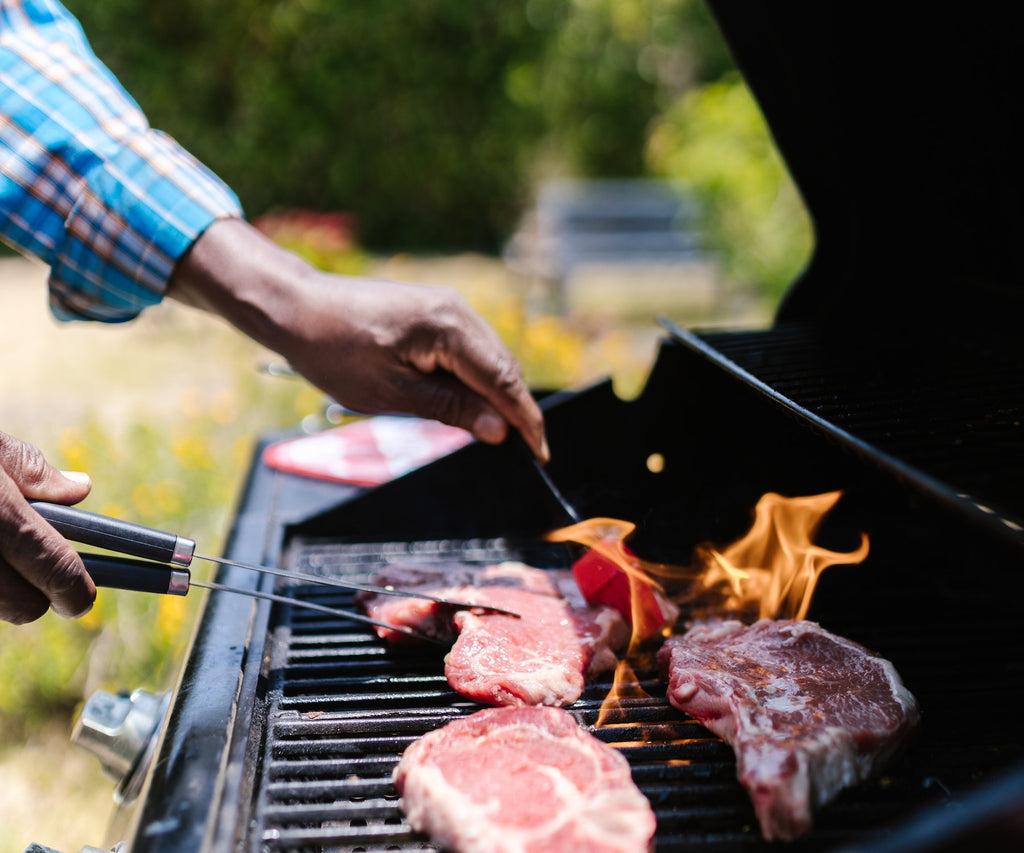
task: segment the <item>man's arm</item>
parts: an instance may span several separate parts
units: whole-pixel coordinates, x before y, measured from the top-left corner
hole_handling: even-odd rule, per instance
[[[249,336],[284,356],[301,374],[344,405],[358,411],[378,413],[396,411],[434,418],[465,428],[484,441],[497,443],[505,439],[508,425],[520,431],[535,454],[545,462],[548,455],[541,413],[526,387],[518,363],[491,328],[452,289],[325,274],[273,243],[241,220],[214,224],[182,259],[168,292],[171,297],[217,312]]]
[[[520,431],[539,459],[548,458],[541,413],[526,389],[517,363],[495,334],[452,290],[327,275],[270,242],[243,221],[234,193],[165,134],[151,129],[136,104],[92,53],[76,21],[54,0],[0,0],[0,239],[49,263],[51,308],[60,319],[129,320],[166,294],[221,314],[243,332],[283,355],[300,373],[348,407],[367,412],[399,411],[438,419],[467,428],[483,441],[500,442],[510,426]],[[49,602],[60,615],[75,616],[89,607],[96,592],[74,550],[28,507],[27,497],[74,504],[89,488],[52,470],[35,449],[2,435],[0,442],[0,619],[22,623],[41,616]]]
[[[300,373],[347,406],[366,412],[398,411],[436,418],[470,429],[483,441],[501,441],[511,423],[540,458],[547,459],[541,415],[525,387],[517,363],[495,334],[453,291],[325,275],[270,243],[242,221],[237,201],[227,187],[168,137],[150,128],[137,105],[93,54],[76,20],[55,0],[0,0],[0,236],[51,264],[51,304],[58,317],[114,321],[129,319],[164,295],[173,274],[177,298],[214,310],[247,334],[285,356]]]

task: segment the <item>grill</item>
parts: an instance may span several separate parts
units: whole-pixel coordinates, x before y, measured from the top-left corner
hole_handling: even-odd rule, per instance
[[[900,465],[952,487],[962,496],[984,496],[985,503],[1009,516],[1018,517],[1024,508],[1023,473],[1017,466],[1024,464],[1024,362],[1019,353],[1008,351],[997,341],[977,341],[960,337],[943,341],[888,341],[852,363],[847,355],[856,344],[845,338],[829,339],[813,326],[793,325],[782,328],[741,335],[705,335],[706,343],[756,381],[815,418],[888,456],[890,466]]]
[[[267,735],[253,838],[268,849],[293,850],[313,846],[342,851],[432,849],[405,825],[389,775],[405,747],[420,735],[478,708],[449,689],[438,653],[390,653],[371,632],[354,631],[297,611],[282,616],[271,653]],[[769,847],[759,840],[750,801],[736,780],[732,749],[669,706],[655,672],[640,667],[637,678],[649,698],[628,701],[623,720],[595,729],[600,706],[611,685],[606,679],[592,684],[571,710],[582,724],[628,757],[636,781],[657,812],[659,850],[755,850]],[[955,801],[955,793],[1020,751],[1020,739],[1010,726],[988,732],[983,742],[964,743],[957,707],[948,722],[938,727],[930,711],[927,737],[893,772],[847,793],[823,813],[813,839],[791,846],[795,849],[825,849],[852,840],[867,844],[884,836],[891,821],[926,806],[942,806]],[[956,641],[946,644],[935,659],[935,646],[923,650],[915,627],[861,628],[877,646],[888,648],[926,693],[920,698],[927,704],[948,701],[946,672],[964,665],[968,650]],[[311,541],[296,544],[292,565],[335,573],[339,565],[354,579],[362,579],[365,569],[348,546]],[[497,559],[521,559],[523,551],[496,543],[447,543],[436,551],[471,564],[484,565]],[[999,674],[976,669],[975,679],[958,694],[970,702],[984,702]],[[351,605],[346,596],[309,586],[297,592],[321,603]],[[390,543],[373,549],[360,546],[356,553],[373,552],[371,567],[379,566],[379,553],[394,548]],[[1005,623],[995,632],[1003,642],[1013,641],[1013,623]],[[992,755],[978,763],[978,750]]]
[[[889,8],[880,22],[853,5],[798,2],[750,5],[720,0],[712,8],[811,208],[818,236],[814,258],[790,290],[771,330],[691,333],[670,325],[642,395],[630,402],[617,399],[608,382],[543,398],[553,459],[548,473],[583,516],[612,516],[638,523],[630,547],[646,560],[687,564],[696,544],[731,542],[745,531],[761,494],[810,495],[841,488],[845,494],[816,537],[823,547],[851,551],[867,531],[872,549],[862,565],[831,567],[820,582],[809,618],[890,658],[923,708],[922,735],[883,776],[847,791],[820,813],[813,835],[785,849],[919,853],[964,849],[1020,849],[1024,798],[1024,646],[1019,629],[1024,557],[1023,348],[1020,334],[1021,126],[1014,24],[995,8],[965,20]],[[368,851],[433,849],[405,825],[388,777],[406,745],[418,736],[476,708],[447,688],[437,650],[390,650],[358,625],[222,595],[206,603],[143,794],[119,813],[111,837],[141,851]],[[253,464],[227,549],[230,558],[365,579],[385,564],[454,561],[478,565],[511,558],[551,569],[571,564],[572,547],[543,544],[542,533],[566,523],[562,510],[517,448],[473,444],[373,491],[303,481]],[[652,669],[640,666],[638,677],[649,698],[631,700],[615,725],[595,726],[608,681],[593,682],[570,712],[600,738],[622,750],[658,818],[657,850],[719,851],[764,849],[730,749],[668,704]],[[313,586],[289,590],[299,596],[350,608],[346,594]],[[271,580],[224,568],[222,582],[271,589]]]
[[[820,545],[848,551],[865,530],[872,540],[870,557],[858,567],[832,567],[822,578],[810,617],[892,659],[923,708],[923,735],[887,774],[850,790],[821,812],[812,837],[788,846],[795,850],[876,849],[891,842],[898,851],[930,851],[931,835],[953,836],[941,821],[955,814],[958,832],[976,832],[974,821],[989,817],[1002,790],[1022,795],[1024,740],[1016,715],[1024,699],[1024,660],[1015,601],[991,589],[1020,591],[1021,544],[1014,525],[956,490],[800,413],[799,405],[769,392],[704,339],[682,334],[666,341],[642,396],[631,403],[616,399],[606,383],[544,399],[554,454],[551,473],[584,516],[616,515],[642,522],[631,544],[642,558],[686,563],[698,541],[728,542],[746,529],[755,500],[767,489],[803,495],[842,486],[845,495],[818,535]],[[208,603],[157,762],[136,816],[134,849],[287,850],[375,851],[432,849],[403,820],[389,774],[412,739],[478,707],[449,690],[438,649],[390,649],[361,627],[300,610],[230,601],[225,597]],[[376,490],[343,494],[255,466],[229,550],[238,559],[281,558],[290,568],[365,580],[386,564],[460,562],[478,566],[513,558],[540,567],[568,567],[573,546],[544,543],[539,534],[564,522],[537,475],[514,448],[472,445]],[[637,675],[649,698],[629,701],[622,718],[597,728],[597,711],[611,684],[597,680],[569,711],[599,737],[622,750],[658,818],[657,850],[765,850],[747,796],[736,780],[732,750],[666,702],[654,670],[640,666]],[[351,608],[351,598],[335,588],[305,585],[289,592],[321,603]],[[681,400],[713,400],[716,418],[685,417]],[[749,351],[755,337],[713,336],[720,348]],[[645,462],[652,453],[662,454],[665,468],[655,475]],[[963,802],[990,788],[981,807],[964,811]],[[580,429],[593,422],[607,425],[600,433]],[[501,499],[487,500],[501,482]],[[991,582],[976,583],[983,567]]]

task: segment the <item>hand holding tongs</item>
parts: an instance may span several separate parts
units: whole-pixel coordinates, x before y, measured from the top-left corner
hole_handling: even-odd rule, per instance
[[[340,587],[344,589],[430,600],[462,609],[474,609],[514,616],[519,615],[499,608],[448,599],[427,594],[377,586],[197,554],[195,541],[178,535],[65,505],[34,501],[30,504],[45,520],[67,539],[143,559],[135,559],[87,553],[79,554],[96,586],[161,594],[185,595],[191,586],[236,593],[319,611],[343,618],[375,625],[422,639],[430,639],[408,627],[391,625],[360,614],[275,594],[226,586],[218,583],[192,579],[188,568],[193,558],[308,583]]]

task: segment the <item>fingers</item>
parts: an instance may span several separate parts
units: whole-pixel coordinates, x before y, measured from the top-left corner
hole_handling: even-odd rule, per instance
[[[412,414],[434,419],[469,430],[479,441],[497,445],[508,438],[510,425],[521,432],[531,451],[543,462],[548,462],[549,452],[544,434],[543,421],[538,408],[534,424],[522,419],[517,423],[499,413],[490,400],[470,389],[467,384],[446,370],[438,370],[428,373],[411,366],[395,388],[395,396],[402,401],[402,410]],[[536,402],[527,394],[528,407],[536,409]],[[527,428],[520,427],[519,423],[528,423]]]
[[[50,600],[16,571],[0,559],[0,620],[17,625],[24,624],[36,620],[46,613],[50,605]]]
[[[0,466],[17,486],[20,493],[30,500],[45,500],[57,503],[72,504],[83,500],[91,489],[91,481],[87,474],[79,472],[61,472],[49,464],[40,450],[32,445],[0,432]]]
[[[14,491],[12,481],[5,476],[0,488],[0,618],[16,623],[31,621],[39,617],[50,605],[58,615],[68,618],[76,618],[90,611],[97,591],[75,550],[29,506],[22,496]]]
[[[459,380],[454,388],[438,381],[433,390],[436,413],[431,416],[466,427],[481,441],[498,444],[506,438],[508,425],[519,431],[534,454],[544,463],[549,457],[542,414],[525,383],[519,364],[494,331],[458,298],[454,319],[447,320],[448,328],[436,328],[427,348],[411,352],[411,361],[420,372],[440,381],[441,376],[431,372],[439,367]]]
[[[73,618],[83,615],[92,607],[96,591],[75,550],[29,506],[26,497],[65,502],[79,500],[89,492],[88,478],[65,476],[48,464],[38,449],[0,432],[0,619],[18,624],[36,619],[50,607],[61,616]]]
[[[402,376],[395,381],[393,391],[396,401],[401,400],[401,411],[421,417],[433,419],[465,429],[473,434],[478,440],[491,444],[498,444],[504,441],[509,433],[509,423],[484,398],[472,391],[461,381],[449,372],[442,370],[426,373],[414,367],[407,367],[402,370]]]
[[[465,383],[460,385],[462,400],[456,405],[468,413],[469,428],[476,438],[487,443],[499,443],[505,440],[509,425],[520,432],[530,449],[541,462],[546,463],[550,455],[545,435],[543,417],[540,410],[521,377],[489,380],[486,376],[475,377],[466,368],[466,364],[456,364],[454,373]],[[471,389],[477,393],[466,393],[465,388]]]
[[[518,365],[495,332],[452,290],[323,273],[272,242],[241,220],[227,220],[212,224],[179,262],[168,291],[170,296],[220,314],[247,335],[281,355],[308,380],[347,407],[367,413],[390,411],[436,418],[469,429],[482,441],[497,442],[506,438],[509,426],[520,431],[533,452],[545,462],[548,455],[541,413],[523,381]]]

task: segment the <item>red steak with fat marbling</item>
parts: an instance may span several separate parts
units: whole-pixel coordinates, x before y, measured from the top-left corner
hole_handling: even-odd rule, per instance
[[[831,634],[812,621],[762,620],[750,626],[734,621],[696,625],[685,635],[668,640],[657,655],[671,703],[731,744],[736,752],[739,779],[751,796],[765,839],[790,840],[811,830],[813,810],[835,797],[841,789],[862,781],[882,767],[903,746],[920,719],[917,704],[890,663],[849,640]]]
[[[550,707],[488,708],[432,731],[408,747],[392,775],[410,825],[456,853],[640,853],[650,850],[656,820],[649,804],[633,782],[626,758],[587,732],[565,711]]]
[[[458,567],[447,570],[392,570],[375,578],[374,583],[427,592],[440,597],[507,609],[520,617],[454,608],[429,601],[388,596],[360,596],[359,601],[370,616],[393,625],[405,625],[454,644],[445,659],[445,674],[453,689],[474,700],[491,705],[570,705],[580,696],[587,676],[615,668],[615,652],[627,645],[630,630],[623,617],[612,607],[587,605],[570,572],[541,570],[513,562],[474,570]],[[399,642],[407,641],[405,635],[378,629],[382,637]]]
[[[453,617],[460,634],[445,659],[445,674],[450,685],[461,694],[480,702],[492,705],[570,705],[581,695],[587,675],[613,669],[617,659],[612,649],[624,646],[630,634],[621,614],[609,607],[574,606],[562,598],[503,587],[480,587],[476,591],[474,600],[519,613],[518,617],[459,610]]]

